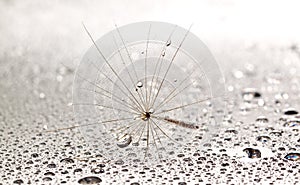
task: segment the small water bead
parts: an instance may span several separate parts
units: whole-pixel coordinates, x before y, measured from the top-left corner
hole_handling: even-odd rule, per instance
[[[43,175],[48,176],[54,176],[56,175],[52,172],[47,172]]]
[[[150,108],[148,112],[151,114],[152,114],[156,111],[152,108]]]
[[[282,136],[282,132],[280,131],[274,131],[269,133],[271,134],[269,135],[277,136],[278,137]]]
[[[248,75],[254,75],[256,70],[255,71],[256,67],[252,64],[250,63],[246,63],[245,66],[246,71],[244,72]]]
[[[125,147],[129,146],[129,145],[132,141],[132,136],[128,134],[124,134],[124,135],[118,138],[117,146],[121,148],[125,148]]]
[[[106,166],[104,163],[101,163],[97,165],[98,167],[103,168]]]
[[[123,165],[125,162],[121,159],[118,160],[114,163],[117,165]]]
[[[34,158],[38,158],[36,157],[40,156],[36,153],[34,153],[30,155]]]
[[[299,161],[300,159],[300,153],[290,153],[288,154],[284,157],[284,158],[291,161]]]
[[[143,83],[140,81],[136,84],[137,88],[139,88],[143,87]]]
[[[234,129],[228,129],[224,132],[227,133],[239,134],[238,133],[238,131]]]
[[[93,168],[91,171],[92,173],[97,174],[104,173],[104,170],[101,168]]]
[[[74,174],[82,172],[83,170],[79,168],[78,168],[74,170]]]
[[[59,75],[58,76],[57,74],[56,79],[58,82],[62,82],[63,78],[63,76]]]
[[[52,163],[51,163],[46,166],[49,168],[56,168],[56,164]]]
[[[137,157],[137,154],[135,153],[130,153],[129,152],[128,157],[132,158]]]
[[[246,148],[242,151],[245,152],[246,152],[249,158],[261,158],[261,152],[257,149],[250,148]]]
[[[96,184],[102,182],[102,181],[99,177],[93,176],[87,176],[89,177],[85,177],[83,178],[78,180],[78,183],[81,184]]]
[[[74,160],[70,158],[65,158],[63,159],[59,162],[67,164],[72,163],[74,163]]]
[[[258,141],[265,143],[271,140],[272,139],[268,136],[259,136],[255,139]]]
[[[250,112],[250,108],[243,106],[242,105],[239,109],[241,114],[244,115],[245,115]]]
[[[61,174],[66,174],[70,173],[66,170],[64,171],[62,171]]]
[[[43,181],[52,181],[52,178],[50,177],[45,177],[44,176]]]
[[[171,40],[168,40],[166,44],[167,47],[171,45]]]
[[[244,77],[244,73],[242,71],[238,70],[233,70],[232,72],[233,76],[237,79],[240,79]]]
[[[258,118],[257,116],[256,122],[261,123],[267,123],[270,121],[264,116],[259,116]]]
[[[40,99],[43,99],[47,96],[43,93],[40,93],[39,96]]]
[[[132,146],[139,146],[139,143],[137,142],[133,143],[132,142]]]
[[[260,98],[261,96],[261,95],[256,89],[252,88],[245,88],[244,90],[243,88],[242,95],[243,99],[247,101],[251,100],[255,98]]]

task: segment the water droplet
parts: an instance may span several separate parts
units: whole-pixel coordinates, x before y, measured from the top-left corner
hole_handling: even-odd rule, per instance
[[[130,153],[129,152],[128,157],[132,158],[136,158],[137,156],[137,154],[135,153]]]
[[[256,122],[261,123],[268,123],[269,120],[264,116],[259,116],[258,118],[257,116]]]
[[[124,163],[125,162],[121,159],[118,160],[114,163],[117,165],[123,165]]]
[[[99,177],[93,176],[87,176],[89,177],[85,177],[79,180],[78,181],[79,184],[96,184],[102,182],[102,181]]]
[[[40,156],[36,153],[34,153],[30,155],[34,158],[38,158],[36,157]]]
[[[122,135],[124,136],[118,138],[117,141],[118,139],[117,146],[121,148],[127,147],[132,141],[132,139],[131,135],[127,134]]]
[[[232,72],[234,77],[237,79],[243,78],[244,76],[243,72],[239,70],[235,70]]]
[[[44,93],[40,93],[39,96],[40,99],[44,99],[45,98],[45,94]]]
[[[56,168],[56,164],[52,163],[51,163],[46,166],[49,168]]]
[[[287,154],[284,158],[288,160],[295,161],[296,161],[300,160],[300,153],[291,153]]]
[[[131,144],[134,146],[139,146],[139,143],[137,142]]]
[[[12,182],[15,184],[20,184],[24,183],[22,179],[19,179]]]
[[[255,66],[254,65],[250,63],[246,63],[245,66],[247,76],[248,75],[254,75],[255,73]]]
[[[256,138],[257,140],[258,141],[265,143],[271,140],[272,139],[268,136],[259,136]]]
[[[62,163],[66,163],[66,164],[70,163],[74,163],[74,160],[70,158],[65,158],[60,161]]]
[[[152,108],[150,108],[148,112],[151,114],[155,113],[154,112],[154,109]]]
[[[45,177],[44,176],[43,181],[52,181],[52,178],[50,177]]]
[[[171,45],[171,40],[168,40],[166,44],[167,47]]]
[[[137,182],[134,182],[129,185],[141,185]]]
[[[256,89],[252,88],[245,88],[242,93],[243,99],[246,100],[252,100],[254,98],[260,98],[261,96],[261,94],[259,92],[258,93]]]
[[[294,118],[292,119],[290,119],[285,122],[283,126],[288,127],[295,127],[300,125],[300,119]]]
[[[136,88],[140,88],[143,87],[143,83],[140,81],[139,81],[136,86],[138,87]]]
[[[52,172],[47,172],[43,175],[48,176],[54,176],[56,175]]]
[[[297,112],[294,108],[289,108],[285,110],[284,109],[284,114],[287,115],[297,115],[298,114],[298,110]]]
[[[261,152],[257,149],[249,148],[247,148],[242,151],[246,152],[249,158],[261,158]]]
[[[238,134],[238,133],[239,132],[234,129],[229,129],[225,131],[225,133],[229,133]]]
[[[78,168],[74,170],[74,174],[79,173],[83,171],[81,168]]]
[[[62,82],[63,78],[63,76],[59,75],[57,77],[56,75],[56,79],[58,82]]]
[[[277,131],[270,132],[270,136],[271,135],[279,137],[282,136],[282,132],[278,131]]]
[[[91,171],[92,173],[97,174],[104,173],[104,170],[101,168],[93,168]]]

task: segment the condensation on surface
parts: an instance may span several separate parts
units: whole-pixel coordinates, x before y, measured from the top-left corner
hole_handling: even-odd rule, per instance
[[[56,132],[47,132],[77,124],[73,116],[72,103],[72,86],[74,71],[85,49],[91,44],[84,33],[79,19],[78,26],[81,30],[72,34],[64,29],[58,29],[41,32],[49,25],[58,21],[51,9],[59,10],[60,18],[69,6],[52,6],[50,2],[42,7],[40,11],[33,11],[35,6],[29,3],[25,5],[11,3],[2,1],[1,14],[6,10],[1,22],[1,35],[0,82],[0,184],[7,184],[110,184],[126,183],[131,184],[258,184],[299,184],[299,155],[300,151],[299,138],[299,78],[299,43],[293,41],[275,45],[249,40],[251,30],[247,32],[242,41],[235,43],[213,40],[209,45],[214,46],[217,42],[223,47],[214,47],[213,52],[221,65],[226,79],[226,88],[229,92],[228,105],[228,113],[222,121],[226,126],[213,135],[210,140],[198,146],[197,141],[203,138],[197,137],[193,143],[199,149],[196,151],[186,148],[179,154],[171,158],[169,163],[163,162],[154,166],[126,166],[126,161],[119,160],[114,162],[108,161],[100,154],[96,147],[89,147],[81,135],[79,129],[73,129]],[[60,22],[58,28],[64,28],[67,18]],[[43,12],[48,13],[54,19],[41,16]],[[82,46],[69,49],[75,43]],[[77,37],[84,41],[78,43]],[[34,30],[34,25],[41,29]],[[230,16],[223,18],[231,20]],[[73,12],[71,7],[68,11]]]

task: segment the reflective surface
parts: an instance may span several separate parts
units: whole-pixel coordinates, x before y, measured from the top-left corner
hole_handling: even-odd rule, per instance
[[[299,32],[295,26],[297,11],[290,7],[299,7],[292,4],[261,4],[257,11],[257,5],[243,5],[234,1],[222,4],[206,2],[203,6],[192,4],[166,3],[167,7],[149,8],[150,4],[141,7],[139,14],[135,14],[136,7],[126,11],[118,9],[116,4],[78,3],[51,4],[52,2],[37,4],[27,1],[22,4],[9,1],[1,1],[1,17],[0,90],[0,183],[5,184],[116,184],[120,183],[145,184],[255,184],[259,183],[288,184],[299,184],[299,155],[300,151],[299,138],[299,63],[299,43],[295,37]],[[192,150],[187,147],[175,156],[170,157],[168,161],[152,166],[127,166],[124,160],[109,161],[101,155],[98,147],[89,146],[78,128],[53,132],[58,129],[79,124],[74,117],[72,103],[72,87],[76,66],[91,43],[81,24],[81,20],[89,19],[86,24],[96,39],[113,28],[112,14],[119,15],[121,26],[139,19],[151,20],[154,14],[159,19],[168,20],[168,16],[174,17],[169,22],[186,24],[188,18],[198,20],[191,31],[205,41],[220,64],[226,79],[226,90],[228,91],[227,114],[223,120],[225,126],[202,143],[203,138],[196,136],[192,144],[199,150]],[[134,15],[127,19],[123,18],[123,11],[127,13],[132,11]],[[178,7],[187,9],[183,16],[178,12]],[[123,140],[118,144],[122,147],[126,145],[128,140]],[[99,11],[100,5],[108,10]],[[200,133],[207,133],[205,126]],[[272,10],[265,16],[267,8]],[[201,113],[209,111],[204,108]],[[281,14],[283,9],[288,9]],[[124,4],[119,6],[125,8]]]

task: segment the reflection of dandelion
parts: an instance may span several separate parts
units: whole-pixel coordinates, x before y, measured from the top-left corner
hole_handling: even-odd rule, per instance
[[[218,67],[206,47],[189,30],[185,30],[179,27],[165,23],[153,22],[144,22],[118,28],[103,37],[100,41],[95,41],[85,26],[84,27],[93,44],[91,48],[84,57],[77,70],[74,86],[74,110],[79,119],[88,118],[93,121],[79,123],[82,133],[86,136],[87,140],[97,146],[103,154],[112,159],[124,158],[135,162],[150,158],[154,161],[159,161],[180,148],[180,146],[192,141],[199,130],[201,123],[207,121],[201,111],[206,105],[201,103],[207,101],[213,101],[220,97],[224,96],[224,83]]]

